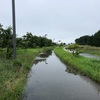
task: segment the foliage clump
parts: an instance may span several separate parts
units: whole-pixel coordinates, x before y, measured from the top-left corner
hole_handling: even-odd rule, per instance
[[[6,29],[5,30],[1,24],[0,26],[0,47],[4,49],[3,50],[5,53],[5,58],[8,59],[12,58],[13,50],[13,40],[12,29],[13,28],[9,27]]]
[[[98,31],[93,35],[91,36],[88,35],[82,36],[76,39],[75,42],[80,45],[89,45],[93,46],[100,47],[100,30]]]
[[[78,47],[79,48],[81,47],[77,44],[71,44],[67,46],[66,49],[68,49],[73,52],[71,53],[74,55],[79,55]]]

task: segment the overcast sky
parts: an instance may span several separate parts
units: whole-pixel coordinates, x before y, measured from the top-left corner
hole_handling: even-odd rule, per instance
[[[16,29],[18,37],[20,37],[26,34],[26,32],[32,32],[33,35],[42,36],[43,36],[48,33],[47,37],[51,39],[55,39],[55,41],[61,40],[62,42],[69,43],[74,42],[75,39],[81,36],[86,35],[92,35],[100,29],[100,0],[15,0],[16,6]],[[5,27],[9,26],[10,24],[12,27],[12,0],[0,0],[0,23]]]

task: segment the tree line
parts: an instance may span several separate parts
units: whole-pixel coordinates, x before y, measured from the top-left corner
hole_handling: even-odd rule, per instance
[[[57,44],[55,43],[50,39],[49,40],[46,36],[48,35],[46,34],[43,36],[38,36],[34,35],[30,32],[27,32],[26,35],[23,36],[19,38],[18,36],[16,39],[16,46],[17,50],[19,48],[25,48],[23,49],[31,48],[35,48],[40,47],[43,48],[41,47],[53,46]],[[7,50],[5,50],[6,52],[6,57],[8,60],[11,56],[13,52],[13,37],[12,28],[11,27],[7,27],[5,30],[3,27],[4,26],[0,24],[0,48],[3,48]]]
[[[30,32],[26,32],[28,33],[20,38],[16,38],[17,46],[16,44],[17,48],[21,47],[22,48],[30,48],[43,47],[52,46],[57,45],[53,42],[52,41],[52,40],[47,38],[46,35],[42,36],[31,35],[33,34]]]
[[[25,48],[29,48],[42,47],[51,46],[55,45],[54,41],[53,43],[52,40],[47,38],[46,36],[48,35],[46,34],[43,36],[38,36],[34,35],[30,32],[27,32],[26,35],[23,36],[19,38],[18,36],[16,39],[16,47],[19,48],[20,47]],[[13,38],[12,29],[13,28],[9,27],[6,29],[5,30],[1,24],[0,27],[0,47],[4,48],[8,47],[12,47],[13,45]]]
[[[80,45],[89,45],[93,46],[100,47],[100,30],[98,31],[93,35],[92,36],[86,35],[76,39],[75,42]]]

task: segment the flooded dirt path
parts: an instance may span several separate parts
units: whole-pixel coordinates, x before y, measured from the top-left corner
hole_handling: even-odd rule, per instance
[[[35,63],[32,67],[28,77],[27,83],[24,94],[23,100],[100,100],[100,85],[88,78],[77,74],[77,73],[61,62],[57,56],[56,56],[54,52],[52,52],[50,56],[40,57],[40,59],[35,59],[36,62]]]

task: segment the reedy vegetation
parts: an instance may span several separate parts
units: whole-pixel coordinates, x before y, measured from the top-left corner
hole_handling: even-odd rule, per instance
[[[62,48],[58,47],[56,48],[54,49],[56,50],[54,50],[57,56],[65,63],[69,65],[69,67],[71,67],[78,71],[83,75],[85,75],[96,81],[100,83],[100,60],[92,59],[83,57],[78,55],[79,56],[74,56],[70,53],[66,51],[65,52]]]

